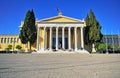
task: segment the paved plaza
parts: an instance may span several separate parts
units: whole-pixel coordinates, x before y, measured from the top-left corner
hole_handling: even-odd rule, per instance
[[[0,78],[120,78],[120,54],[85,54],[73,53],[69,54],[59,53],[53,53],[49,54],[47,53],[45,54],[0,54]]]

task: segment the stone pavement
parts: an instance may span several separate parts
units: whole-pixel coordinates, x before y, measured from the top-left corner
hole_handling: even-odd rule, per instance
[[[73,53],[69,54],[61,53],[47,53],[45,54],[0,54],[0,78],[120,78],[120,54],[87,54]]]

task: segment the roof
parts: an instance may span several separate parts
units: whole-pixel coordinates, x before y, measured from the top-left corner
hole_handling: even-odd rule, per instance
[[[0,36],[20,36],[17,34],[0,34]]]
[[[51,17],[40,20],[37,21],[37,23],[42,22],[79,22],[84,23],[84,20],[81,20],[69,17],[61,15],[56,16],[52,17]],[[61,20],[60,21],[60,19],[61,19]],[[64,20],[63,21],[63,19],[64,19]]]

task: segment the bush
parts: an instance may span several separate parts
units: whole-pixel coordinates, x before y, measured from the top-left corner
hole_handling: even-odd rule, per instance
[[[19,44],[18,46],[17,44],[16,49],[20,50],[22,48]]]
[[[99,43],[97,47],[98,51],[100,51],[100,52],[105,50],[106,48],[106,44],[104,43]]]
[[[12,45],[8,45],[8,48],[6,49],[10,49],[8,50],[12,49]]]

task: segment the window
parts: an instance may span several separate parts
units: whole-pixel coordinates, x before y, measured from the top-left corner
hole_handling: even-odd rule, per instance
[[[10,43],[12,43],[12,39],[13,39],[12,37]]]
[[[19,38],[17,38],[17,43],[19,43]]]
[[[110,38],[110,44],[112,44],[112,38]]]
[[[3,43],[3,38],[1,38],[1,43]]]
[[[7,43],[9,43],[9,37],[7,40]]]
[[[14,43],[16,43],[16,38],[14,38]]]
[[[6,37],[4,40],[4,43],[8,42],[7,41]]]

